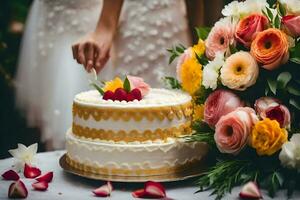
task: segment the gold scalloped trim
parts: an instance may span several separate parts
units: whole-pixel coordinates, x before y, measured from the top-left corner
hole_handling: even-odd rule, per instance
[[[85,106],[74,102],[73,105],[73,117],[77,116],[86,120],[91,117],[97,121],[104,120],[112,119],[116,121],[119,120],[128,121],[133,118],[136,121],[140,121],[144,118],[152,122],[154,119],[158,119],[161,121],[166,118],[171,121],[176,117],[179,119],[186,118],[190,118],[192,113],[192,103],[190,102],[183,104],[175,106],[150,107],[138,108],[115,108],[101,107],[103,108],[89,106]]]
[[[149,130],[148,130],[141,132],[134,130],[127,132],[123,130],[117,131],[101,129],[96,129],[87,127],[83,127],[74,123],[73,123],[72,127],[72,131],[74,135],[87,138],[105,140],[109,141],[111,140],[117,142],[123,141],[126,142],[133,142],[137,141],[142,142],[150,140],[154,141],[157,140],[162,140],[166,141],[168,139],[166,138],[171,138],[180,137],[186,135],[190,135],[191,131],[191,122],[186,122],[188,123],[183,124],[178,127],[174,127],[163,129],[157,129],[153,131]]]
[[[102,167],[92,166],[87,164],[83,164],[76,161],[70,158],[67,153],[66,158],[66,162],[72,167],[77,169],[81,171],[94,173],[98,174],[109,175],[132,176],[148,176],[155,175],[172,174],[176,175],[175,174],[185,170],[192,169],[192,168],[201,166],[202,164],[201,160],[196,159],[192,160],[180,165],[170,167],[166,167],[151,169],[136,169],[132,170],[119,168],[112,168]]]

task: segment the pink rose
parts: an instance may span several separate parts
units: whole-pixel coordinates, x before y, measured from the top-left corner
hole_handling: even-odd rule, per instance
[[[226,55],[230,54],[230,45],[235,45],[234,35],[235,31],[236,24],[229,18],[224,18],[217,22],[216,22],[214,26],[210,32],[205,42],[206,50],[206,56],[211,60],[213,60],[218,52],[223,53],[227,54]]]
[[[236,40],[245,46],[245,47],[249,48],[251,45],[251,43],[255,37],[257,33],[262,31],[266,29],[268,25],[268,19],[263,15],[257,14],[253,14],[244,18],[238,23],[237,28],[235,34]]]
[[[294,37],[299,37],[300,35],[300,16],[292,15],[287,15],[282,18],[282,24],[286,32],[290,35]]]
[[[252,130],[253,125],[258,121],[258,117],[256,116],[255,112],[252,108],[246,107],[240,107],[224,116],[222,116],[216,125],[215,136],[214,134],[215,141],[219,150],[223,153],[227,153],[237,155],[243,148],[247,144],[249,136]]]
[[[215,91],[209,95],[209,96],[206,100],[204,106],[204,120],[209,126],[214,127],[215,125],[223,115],[225,115],[231,112],[237,108],[240,107],[244,106],[244,104],[237,95],[227,90],[220,89]]]
[[[128,75],[127,77],[130,83],[131,87],[131,89],[135,89],[136,88],[140,90],[143,97],[149,93],[150,87],[147,83],[145,83],[143,79],[139,77],[134,76],[130,76]]]
[[[271,97],[263,97],[256,100],[255,105],[255,109],[257,113],[262,119],[269,118],[269,119],[278,121],[278,122],[282,128],[289,128],[290,126],[291,120],[291,116],[289,111],[287,107],[282,104],[281,103],[279,100]]]

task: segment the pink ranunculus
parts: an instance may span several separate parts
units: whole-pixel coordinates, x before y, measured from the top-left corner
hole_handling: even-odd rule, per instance
[[[240,107],[244,106],[244,104],[237,95],[227,90],[220,89],[215,91],[209,95],[209,96],[206,100],[204,106],[204,120],[209,126],[214,127],[222,116],[227,114],[231,112],[237,108]]]
[[[259,117],[263,118],[262,119],[266,118],[266,111],[269,107],[278,106],[280,104],[280,100],[277,99],[272,97],[262,97],[258,99],[255,102],[254,106],[255,110]]]
[[[143,79],[139,77],[133,76],[128,75],[127,77],[130,83],[131,89],[135,89],[136,88],[140,90],[143,97],[149,93],[150,87],[147,83],[145,83]]]
[[[179,56],[177,63],[176,68],[177,79],[181,82],[181,78],[180,76],[181,72],[179,71],[181,71],[181,67],[183,63],[187,60],[192,58],[193,57],[193,53],[194,53],[191,47],[187,49]]]
[[[205,42],[206,50],[206,56],[211,60],[213,60],[218,52],[227,54],[226,55],[226,56],[230,55],[230,45],[235,45],[235,41],[234,36],[236,26],[236,22],[232,21],[231,18],[224,18],[217,22],[216,22],[214,26],[210,32]]]
[[[300,35],[300,16],[292,15],[287,15],[282,18],[282,24],[284,28],[285,31],[290,35],[294,37],[299,37]]]
[[[245,47],[249,48],[251,45],[251,43],[255,37],[257,33],[262,31],[266,29],[268,26],[268,20],[264,15],[258,14],[253,14],[244,18],[238,23],[235,34],[236,40],[245,46]]]
[[[241,151],[248,142],[248,138],[251,132],[254,125],[258,120],[258,118],[255,113],[253,109],[249,107],[240,107],[226,115],[222,116],[216,125],[215,136],[214,134],[215,141],[220,152],[225,153],[236,155]]]
[[[278,121],[278,122],[282,128],[289,128],[290,126],[291,121],[291,117],[290,113],[288,109],[285,105],[281,104],[281,102],[277,99],[270,97],[262,97],[257,100],[256,101],[254,106],[257,113],[262,119],[269,118],[269,119]]]

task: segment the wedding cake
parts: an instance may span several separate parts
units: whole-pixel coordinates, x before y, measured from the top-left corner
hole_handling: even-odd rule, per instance
[[[67,163],[71,166],[82,171],[107,175],[134,176],[143,176],[169,174],[174,174],[191,167],[199,165],[201,161],[207,152],[207,148],[206,144],[199,142],[186,142],[183,136],[190,135],[191,131],[190,127],[192,112],[192,106],[191,97],[184,92],[164,89],[150,89],[142,99],[135,99],[130,101],[109,99],[105,99],[97,90],[93,90],[77,94],[74,99],[73,104],[73,122],[72,127],[68,130],[66,135]]]

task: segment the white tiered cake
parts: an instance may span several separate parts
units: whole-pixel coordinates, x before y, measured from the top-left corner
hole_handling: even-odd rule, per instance
[[[191,97],[185,93],[163,89],[150,89],[150,92],[140,101],[136,100],[128,102],[124,101],[103,100],[98,91],[94,90],[81,93],[76,96],[73,103],[73,123],[72,128],[67,133],[67,156],[66,160],[68,164],[75,168],[88,172],[107,175],[138,176],[173,174],[192,166],[199,164],[204,156],[207,152],[207,146],[202,143],[188,143],[179,137],[191,134],[190,125],[191,121],[192,109]]]

